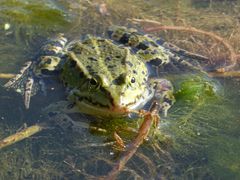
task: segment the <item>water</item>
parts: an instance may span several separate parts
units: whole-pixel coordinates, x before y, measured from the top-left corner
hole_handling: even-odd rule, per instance
[[[104,36],[108,26],[113,25],[134,26],[139,29],[143,27],[148,28],[154,26],[146,23],[135,25],[131,18],[148,19],[160,22],[164,25],[189,26],[213,32],[229,40],[236,53],[240,51],[239,36],[239,21],[240,1],[232,1],[204,2],[185,0],[159,1],[155,0],[143,1],[138,0],[130,1],[95,1],[73,0],[69,1],[59,0],[42,0],[38,1],[24,0],[0,0],[0,7],[0,73],[14,73],[18,72],[22,64],[36,55],[36,51],[47,38],[59,32],[64,32],[69,39],[79,38],[87,33]],[[239,179],[240,175],[239,110],[239,80],[235,77],[228,77],[224,78],[213,78],[209,80],[214,86],[216,90],[213,96],[201,91],[196,98],[187,94],[176,93],[177,102],[170,111],[168,117],[161,120],[160,130],[155,130],[155,135],[150,136],[148,141],[141,146],[118,178],[169,179]],[[26,140],[1,150],[0,161],[0,179],[85,179],[102,176],[107,174],[117,159],[119,151],[110,144],[113,140],[112,133],[116,130],[126,142],[130,142],[135,134],[125,130],[129,126],[136,127],[136,122],[120,120],[103,121],[79,114],[71,117],[81,122],[80,127],[75,131],[71,129],[63,129],[56,124]],[[14,92],[8,91],[1,87],[0,92],[0,139],[14,133],[25,124],[30,125],[44,121],[40,110],[52,102],[61,101],[65,97],[61,91],[61,87],[49,93],[47,97],[39,95],[33,98],[30,110],[26,111],[23,106],[22,97]],[[214,62],[205,66],[210,67],[229,60],[229,53],[224,46],[208,37],[175,31],[163,31],[156,34],[184,48],[211,57]],[[177,92],[181,86],[182,81],[191,83],[191,79],[185,76],[179,77],[164,75],[173,82]],[[191,86],[201,84],[198,80],[194,80]],[[104,129],[98,132],[89,126]],[[0,79],[1,86],[7,81],[6,79]]]

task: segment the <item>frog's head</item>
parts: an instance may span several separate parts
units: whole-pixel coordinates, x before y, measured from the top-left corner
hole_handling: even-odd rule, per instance
[[[77,103],[81,111],[90,114],[101,116],[113,116],[121,114],[125,114],[129,112],[129,110],[137,109],[143,106],[150,97],[150,93],[147,87],[147,83],[148,73],[145,65],[138,57],[131,53],[129,49],[118,46],[111,41],[97,38],[90,38],[89,42],[85,41],[82,43],[73,43],[69,49],[69,57],[63,68],[62,77],[66,85],[72,89],[70,99]]]

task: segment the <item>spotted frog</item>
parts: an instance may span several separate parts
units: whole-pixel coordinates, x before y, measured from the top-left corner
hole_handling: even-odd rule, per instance
[[[29,108],[30,101],[30,97],[37,92],[34,87],[39,87],[36,89],[44,89],[44,78],[51,76],[59,76],[67,90],[68,101],[80,112],[96,116],[111,117],[128,115],[129,113],[143,108],[146,104],[152,100],[157,101],[160,105],[160,109],[166,116],[168,110],[173,104],[175,100],[173,94],[173,87],[170,81],[151,75],[151,66],[163,66],[170,63],[183,64],[191,69],[202,71],[182,58],[192,54],[174,47],[158,38],[142,34],[133,29],[115,26],[110,28],[108,32],[109,38],[99,37],[88,35],[82,40],[75,40],[68,43],[63,34],[60,34],[46,42],[41,49],[37,61],[27,62],[19,74],[4,86],[8,88],[14,87],[23,93],[26,108]],[[20,85],[19,81],[23,81],[25,78],[24,85]],[[198,59],[202,56],[195,55]]]

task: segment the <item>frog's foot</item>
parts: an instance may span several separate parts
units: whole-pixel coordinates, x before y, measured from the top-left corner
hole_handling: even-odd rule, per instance
[[[155,79],[154,78],[153,83],[155,83],[155,91],[153,99],[153,101],[158,102],[160,106],[160,111],[164,114],[165,118],[169,109],[173,104],[175,101],[175,99],[173,95],[173,87],[170,81],[169,81],[165,79]]]
[[[25,88],[24,91],[24,104],[26,109],[29,109],[30,102],[32,91],[33,86],[34,82],[34,79],[30,77],[29,77],[26,82]]]
[[[8,81],[4,86],[5,88],[9,89],[13,89],[17,92],[23,95],[24,99],[24,104],[27,110],[29,107],[31,96],[35,94],[34,89],[36,89],[34,85],[34,80],[31,74],[30,70],[33,65],[34,64],[30,61],[27,61],[21,69],[19,73],[13,78]]]
[[[189,61],[185,59],[180,56],[178,56],[174,54],[170,53],[170,61],[169,63],[177,67],[180,67],[181,69],[188,70],[195,72],[200,73],[207,75],[207,74],[202,68],[196,60],[192,60],[192,62],[189,62]],[[184,68],[181,68],[182,67]]]
[[[24,78],[22,77],[26,75],[28,70],[30,69],[28,68],[32,65],[32,61],[27,61],[23,66],[18,74],[16,74],[16,76],[9,80],[4,86],[5,88],[9,88],[18,89],[16,88],[20,86],[18,86],[19,84],[20,83],[21,83],[20,79]]]
[[[84,129],[88,129],[90,124],[78,121],[74,121],[70,116],[66,114],[61,112],[55,113],[52,112],[48,118],[50,121],[51,122],[56,125],[60,128],[65,131],[65,130],[69,130],[73,132],[80,132]]]
[[[54,112],[59,113],[59,112],[67,114],[75,113],[79,113],[79,110],[77,106],[75,106],[75,104],[71,102],[67,101],[59,101],[55,103],[49,105],[43,109],[43,112],[48,113]]]

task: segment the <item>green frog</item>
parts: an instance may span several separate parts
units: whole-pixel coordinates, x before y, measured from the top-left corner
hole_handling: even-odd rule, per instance
[[[151,66],[163,66],[170,63],[183,64],[191,69],[202,71],[197,67],[186,61],[182,58],[191,54],[182,50],[176,50],[176,48],[162,41],[161,39],[139,33],[138,30],[115,26],[108,30],[109,38],[99,37],[88,35],[82,40],[75,40],[68,43],[63,34],[59,34],[55,37],[47,41],[42,47],[36,61],[27,62],[18,75],[5,84],[6,89],[13,87],[23,94],[26,108],[29,108],[30,102],[30,97],[40,90],[44,89],[44,77],[58,76],[61,80],[67,90],[68,102],[72,103],[72,107],[76,108],[81,112],[95,116],[108,117],[125,116],[132,112],[143,108],[149,101],[154,101],[160,103],[160,110],[166,117],[168,109],[172,106],[175,101],[173,94],[173,87],[170,81],[155,76],[151,74]],[[23,81],[23,78],[25,83],[18,83]],[[196,56],[197,58],[202,56]]]

